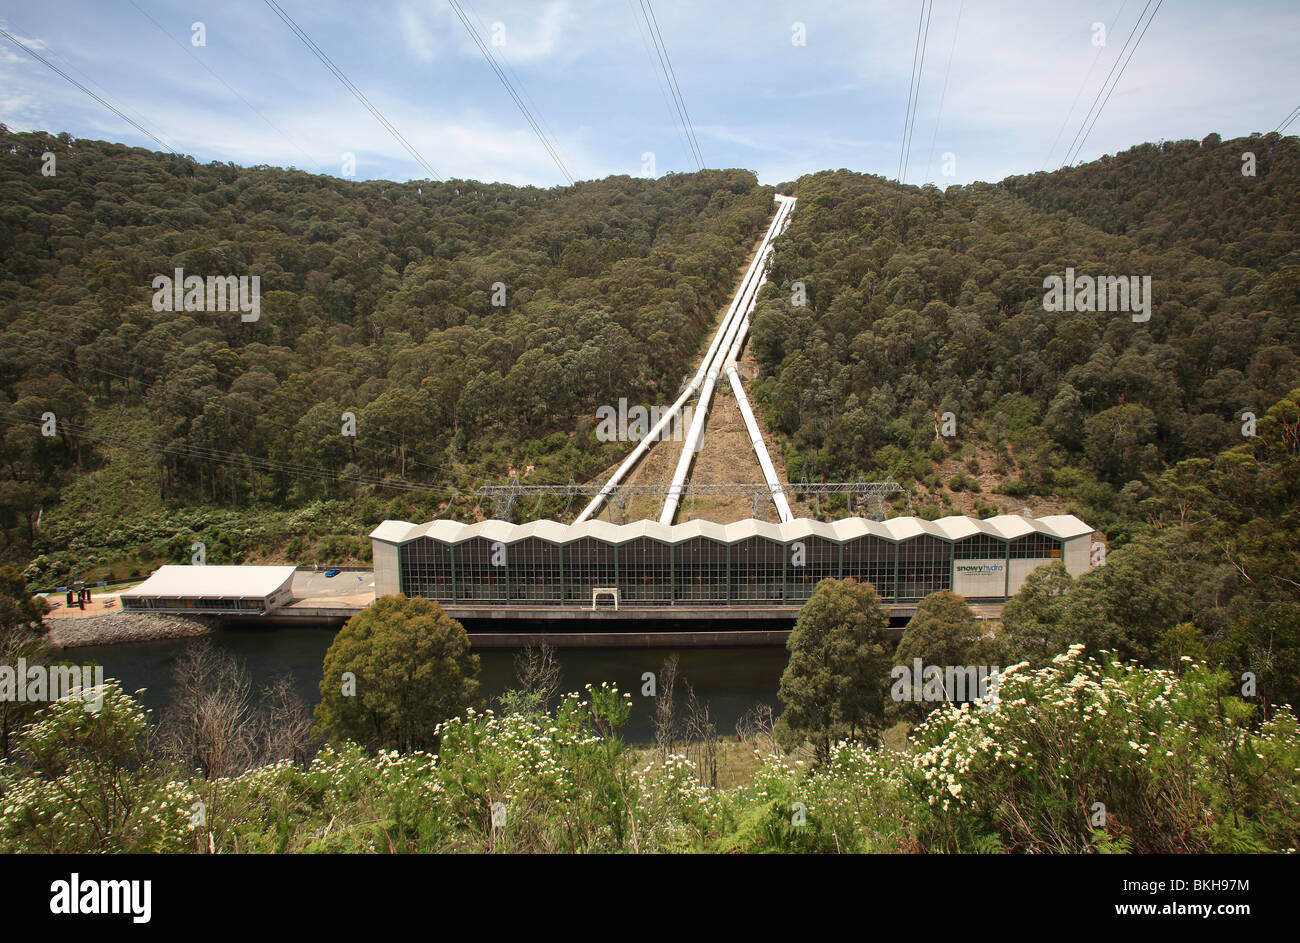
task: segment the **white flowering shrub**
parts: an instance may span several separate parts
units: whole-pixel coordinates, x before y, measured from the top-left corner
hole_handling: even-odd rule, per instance
[[[921,846],[935,850],[993,849],[1064,852],[1131,850],[1141,852],[1256,851],[1296,847],[1299,827],[1300,738],[1293,713],[1285,708],[1256,730],[1248,725],[1253,708],[1229,694],[1228,675],[1188,661],[1182,675],[1101,659],[1085,659],[1078,644],[1040,670],[1017,664],[1003,672],[997,698],[986,704],[947,705],[934,712],[912,735],[916,748],[904,770]]]
[[[557,711],[543,723],[518,714],[502,715],[471,710],[438,726],[439,754],[384,752],[369,754],[353,743],[323,749],[305,772],[285,762],[212,783],[214,847],[240,851],[562,851],[635,850],[635,782],[629,756],[616,736],[630,713],[629,698],[607,684],[563,697]]]
[[[1188,660],[1180,674],[1085,657],[1077,646],[1040,670],[1016,665],[1003,672],[995,701],[942,707],[914,730],[906,750],[896,751],[850,742],[836,744],[815,769],[787,755],[763,755],[750,781],[727,790],[705,787],[691,762],[676,754],[638,767],[618,736],[630,713],[630,698],[606,684],[564,697],[552,715],[469,711],[439,726],[439,754],[369,752],[351,742],[325,747],[304,770],[286,761],[225,779],[173,781],[148,754],[148,714],[113,683],[105,686],[102,710],[89,713],[80,697],[55,702],[19,734],[12,759],[0,763],[0,851],[406,852],[629,852],[1285,851],[1300,846],[1300,729],[1290,708],[1279,709],[1264,723],[1252,723],[1253,707],[1232,695],[1229,677]]]
[[[719,800],[723,808],[719,842],[720,850],[758,852],[874,853],[913,850],[902,795],[901,756],[890,751],[853,742],[841,742],[831,747],[826,762],[812,770],[802,762],[773,754],[765,756],[751,783],[733,790]]]
[[[184,783],[172,782],[153,765],[147,747],[148,713],[115,682],[108,682],[89,693],[98,703],[98,710],[89,710],[86,698],[78,691],[46,706],[19,735],[16,754],[0,764],[0,849],[9,852],[177,852],[191,848],[185,826],[189,823],[193,791]]]
[[[716,834],[719,809],[717,799],[718,791],[701,784],[695,764],[682,755],[670,754],[661,761],[655,761],[635,771],[636,797],[635,818],[639,848],[643,851],[681,852],[705,850]]]
[[[394,751],[368,752],[350,741],[336,748],[326,745],[304,771],[287,761],[252,770],[234,778],[217,780],[197,786],[207,805],[212,850],[269,853],[296,852],[411,852],[436,848],[449,837],[449,820],[442,805],[442,789],[436,773],[437,759],[424,751],[402,755]]]

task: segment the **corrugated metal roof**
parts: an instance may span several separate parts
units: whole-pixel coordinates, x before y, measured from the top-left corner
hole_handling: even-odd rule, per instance
[[[1092,534],[1095,529],[1073,515],[1052,515],[1036,520],[1045,531],[1063,539],[1067,539]]]
[[[698,537],[702,537],[723,543],[727,542],[726,526],[703,520],[693,520],[682,524],[674,525],[672,529],[672,539],[678,542]]]
[[[779,542],[782,541],[780,524],[752,519],[745,520],[724,525],[725,538],[727,542],[732,543],[755,537],[760,537]]]
[[[163,565],[139,586],[123,591],[120,595],[128,598],[147,597],[216,597],[240,599],[262,599],[276,592],[288,583],[296,570],[295,566],[187,565]]]
[[[985,532],[979,520],[962,516],[950,516],[933,522],[946,538],[954,541]]]
[[[588,537],[610,543],[619,542],[620,531],[619,526],[606,521],[598,520],[589,520],[579,524],[569,526],[569,541]]]
[[[556,543],[564,542],[568,536],[566,526],[555,521],[547,520],[539,520],[518,526],[511,540],[533,537]]]
[[[830,540],[836,540],[835,532],[830,524],[810,519],[795,519],[779,525],[783,540],[787,542],[815,536]]]
[[[619,541],[623,542],[643,537],[665,542],[671,542],[672,538],[671,527],[652,520],[645,519],[627,523],[620,527]]]
[[[419,526],[415,524],[397,520],[385,520],[376,527],[370,534],[370,538],[392,543],[400,543],[414,536],[411,532]],[[433,524],[444,523],[436,520]]]
[[[1036,520],[1019,515],[999,515],[994,517],[986,519],[981,522],[984,526],[985,532],[1008,539],[1013,539],[1033,532],[1044,532],[1044,528],[1039,527]]]
[[[858,517],[845,518],[831,523],[802,518],[779,524],[751,519],[723,525],[699,519],[671,526],[647,519],[620,525],[594,519],[573,526],[546,520],[517,525],[495,519],[469,525],[441,520],[419,525],[398,521],[384,521],[371,534],[372,538],[397,545],[425,535],[450,544],[477,537],[508,544],[532,536],[556,543],[565,543],[588,536],[613,545],[644,537],[672,544],[700,537],[723,543],[733,543],[757,536],[785,543],[814,535],[842,543],[869,535],[898,543],[927,534],[953,542],[984,533],[1007,541],[1036,532],[1066,540],[1091,534],[1093,528],[1072,515],[1056,515],[1039,519],[1027,518],[1020,515],[1001,515],[986,519],[952,516],[930,521],[917,517],[897,517],[881,522]]]

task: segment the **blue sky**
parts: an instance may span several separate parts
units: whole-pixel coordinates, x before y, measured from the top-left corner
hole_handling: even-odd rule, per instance
[[[180,0],[54,0],[0,9],[0,23],[172,146],[199,159],[292,166],[341,175],[344,154],[355,154],[356,177],[406,180],[428,176],[261,0],[209,3]],[[799,0],[710,2],[657,0],[654,10],[707,166],[751,168],[772,185],[816,170],[842,168],[897,177],[921,0],[828,3]],[[967,183],[1057,167],[1147,0],[934,0],[906,182]],[[550,186],[563,179],[445,0],[278,0],[291,16],[421,153],[439,175]],[[639,0],[459,0],[489,46],[496,23],[502,52],[575,178],[644,173],[643,154],[653,152],[655,173],[694,170],[646,32]],[[1084,160],[1150,140],[1233,136],[1274,129],[1300,101],[1300,4],[1165,1],[1082,149]],[[153,147],[152,141],[5,40],[0,39],[0,121],[15,129],[44,129]],[[206,46],[191,44],[193,23],[204,23]],[[1105,47],[1093,45],[1096,22],[1108,26]],[[792,43],[796,22],[804,25],[806,45]],[[954,155],[955,173],[943,175],[943,154]]]

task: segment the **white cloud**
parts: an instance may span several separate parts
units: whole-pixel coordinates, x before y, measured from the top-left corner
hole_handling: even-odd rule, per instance
[[[428,14],[428,3],[422,3],[417,6],[408,3],[401,6],[398,11],[398,18],[400,22],[403,39],[409,51],[419,60],[427,64],[434,61],[438,46],[437,33]]]
[[[657,18],[709,166],[751,167],[768,183],[838,166],[893,176],[897,168],[916,29],[916,7],[878,2],[858,6],[823,0],[774,0],[748,5],[739,17],[733,0],[656,4]],[[205,14],[210,45],[196,54],[284,133],[279,134],[127,5],[68,0],[66,9],[41,4],[24,11],[20,32],[55,62],[178,148],[201,158],[295,165],[336,174],[343,151],[357,154],[359,175],[399,178],[422,173],[408,155],[276,18],[259,4],[218,6]],[[1040,169],[1050,148],[1057,165],[1141,8],[1130,1],[1068,122],[1064,119],[1095,56],[1090,24],[1111,21],[1122,0],[1084,0],[1030,9],[1012,0],[965,3],[937,135],[935,124],[959,0],[936,0],[916,118],[908,182],[936,173],[942,153],[956,153],[959,183]],[[396,0],[383,16],[361,17],[349,3],[322,0],[290,8],[296,20],[442,175],[550,184],[560,175],[445,0]],[[634,1],[578,5],[562,0],[458,0],[486,43],[495,22],[504,23],[506,45],[498,48],[577,177],[639,171],[641,153],[655,151],[659,171],[693,169]],[[1292,108],[1300,70],[1289,44],[1300,26],[1300,12],[1290,3],[1264,1],[1250,18],[1206,0],[1184,0],[1178,15],[1164,5],[1083,150],[1085,160],[1149,140],[1267,132]],[[23,53],[0,47],[0,121],[145,144],[121,121]],[[167,18],[163,0],[146,3],[182,42],[192,16]],[[790,46],[790,22],[806,22],[808,46]]]

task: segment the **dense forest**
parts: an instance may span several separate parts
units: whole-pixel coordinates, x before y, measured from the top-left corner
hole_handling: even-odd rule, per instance
[[[998,491],[1027,500],[1059,497],[1114,539],[1122,539],[1139,517],[1136,505],[1162,470],[1187,457],[1210,456],[1242,439],[1246,411],[1258,417],[1300,382],[1300,255],[1295,234],[1300,139],[1269,137],[1145,147],[1055,174],[947,189],[915,188],[845,171],[814,174],[798,181],[799,208],[775,252],[772,281],[756,311],[753,344],[767,378],[757,389],[774,429],[784,437],[790,480],[891,475],[918,488],[924,514],[946,513],[947,492],[964,488],[965,471],[992,472]],[[1140,322],[1126,313],[1044,310],[1044,280],[1069,270],[1088,275],[1150,276],[1153,296],[1149,320]],[[951,480],[940,480],[938,463],[958,456],[969,465]],[[1257,154],[1256,177],[1242,176],[1241,153]],[[939,418],[951,411],[957,435],[941,436]],[[802,282],[806,304],[790,288]]]
[[[1108,233],[1129,236],[1141,244],[1168,248],[1180,246],[1210,259],[1271,273],[1300,265],[1300,211],[1295,202],[1295,181],[1300,171],[1300,154],[1294,136],[1266,135],[1224,142],[1216,133],[1201,140],[1141,144],[1121,153],[1052,173],[1007,178],[1001,186],[1038,208],[1054,212],[1062,211]]]
[[[433,516],[458,489],[529,470],[544,480],[586,479],[618,458],[620,446],[597,443],[589,421],[600,403],[667,401],[746,263],[746,255],[770,219],[773,192],[744,171],[709,171],[650,180],[619,177],[548,190],[458,181],[430,184],[363,183],[274,168],[211,164],[100,142],[0,130],[0,412],[6,417],[0,478],[0,557],[21,566],[40,553],[33,579],[67,576],[69,570],[133,556],[144,565],[177,555],[195,533],[207,538],[215,560],[240,559],[292,531],[360,534],[386,514]],[[153,310],[151,278],[179,269],[198,275],[258,275],[262,297],[260,319],[244,322],[239,314]],[[283,508],[301,508],[310,526],[275,518]],[[346,556],[365,551],[357,539],[327,551]],[[46,412],[56,417],[53,437],[40,434]],[[54,176],[42,175],[46,152],[55,155]],[[346,412],[355,417],[355,436],[343,435]],[[363,497],[346,509],[326,498]]]
[[[894,477],[918,514],[1075,511],[1120,547],[1150,524],[1142,506],[1167,468],[1230,448],[1300,381],[1300,257],[1294,226],[1300,141],[1273,135],[1147,145],[1068,170],[963,187],[910,187],[846,171],[816,173],[773,190],[737,169],[643,179],[616,177],[548,190],[475,183],[357,182],[268,167],[240,168],[98,142],[0,131],[0,411],[6,419],[0,475],[0,561],[24,567],[34,585],[88,572],[119,574],[186,557],[191,540],[204,539],[213,562],[285,558],[300,562],[366,558],[364,534],[378,519],[480,514],[469,492],[513,474],[541,482],[589,481],[622,457],[623,445],[595,441],[594,410],[623,398],[649,404],[669,402],[729,296],[780,190],[800,197],[755,314],[752,344],[762,372],[753,391],[792,481]],[[261,315],[153,310],[151,279],[180,269],[193,273],[261,277]],[[1044,279],[1066,273],[1151,276],[1151,319],[1139,323],[1124,313],[1045,311]]]

